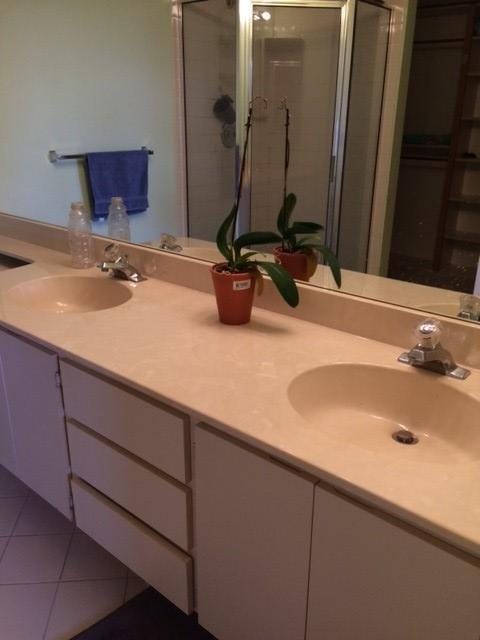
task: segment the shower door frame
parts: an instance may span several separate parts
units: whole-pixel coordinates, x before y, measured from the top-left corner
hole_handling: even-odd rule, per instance
[[[336,253],[338,246],[338,241],[346,130],[348,110],[354,24],[357,0],[237,0],[236,105],[237,114],[236,125],[236,151],[238,160],[245,140],[245,126],[249,105],[254,97],[252,93],[253,77],[253,6],[340,9],[340,35],[335,104],[328,190],[328,200],[325,231],[325,244]],[[239,208],[238,231],[242,233],[250,230],[251,218],[251,186],[252,180],[251,151],[249,148],[246,166],[243,196]]]

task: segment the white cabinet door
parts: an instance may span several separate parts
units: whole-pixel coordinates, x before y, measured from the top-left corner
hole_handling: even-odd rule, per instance
[[[71,519],[69,484],[68,480],[69,466],[61,390],[56,384],[56,376],[58,369],[57,354],[0,330],[0,350],[6,394],[16,457],[13,473],[67,517]]]
[[[435,543],[429,538],[381,517],[365,508],[317,486],[315,498],[309,604],[308,609],[307,640],[478,640],[480,632],[480,563],[462,554],[453,554],[444,546]]]
[[[236,444],[202,427],[195,429],[194,459],[195,541],[197,604],[199,623],[221,640],[304,640],[314,483],[310,479]]]
[[[15,474],[15,453],[11,427],[11,422],[7,399],[4,373],[3,372],[3,363],[1,349],[0,350],[0,464]]]

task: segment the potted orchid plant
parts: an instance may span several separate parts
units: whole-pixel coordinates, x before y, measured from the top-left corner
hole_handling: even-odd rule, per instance
[[[287,192],[287,184],[290,155],[289,129],[290,123],[290,111],[285,102],[282,106],[285,110],[285,139],[283,201],[277,220],[278,238],[282,244],[274,249],[274,254],[276,262],[284,267],[296,279],[308,281],[316,271],[318,264],[318,252],[323,256],[325,263],[329,266],[337,286],[341,287],[341,273],[338,261],[334,253],[323,244],[320,234],[324,227],[316,222],[296,221],[290,221],[297,201],[295,194]]]
[[[281,295],[290,306],[295,307],[299,301],[298,291],[291,275],[282,265],[257,259],[260,253],[249,249],[249,247],[277,242],[278,234],[267,231],[253,231],[237,236],[236,231],[239,208],[242,192],[244,173],[252,119],[252,106],[250,106],[246,124],[246,133],[239,179],[235,201],[231,211],[219,227],[216,238],[217,248],[226,260],[212,266],[211,270],[220,322],[227,324],[244,324],[250,321],[254,292],[256,284],[260,294],[262,287],[262,269],[268,274]]]

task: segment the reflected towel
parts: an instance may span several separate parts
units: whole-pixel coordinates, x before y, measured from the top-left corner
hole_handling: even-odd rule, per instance
[[[148,150],[141,150],[88,153],[86,157],[87,174],[89,181],[92,200],[92,212],[93,218],[102,218],[107,216],[111,198],[118,196],[122,197],[129,214],[145,211],[148,207]]]

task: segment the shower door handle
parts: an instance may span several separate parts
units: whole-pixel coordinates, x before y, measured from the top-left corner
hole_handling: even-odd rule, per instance
[[[337,158],[335,154],[331,156],[330,165],[329,182],[331,183],[335,181],[336,173],[336,162]]]

